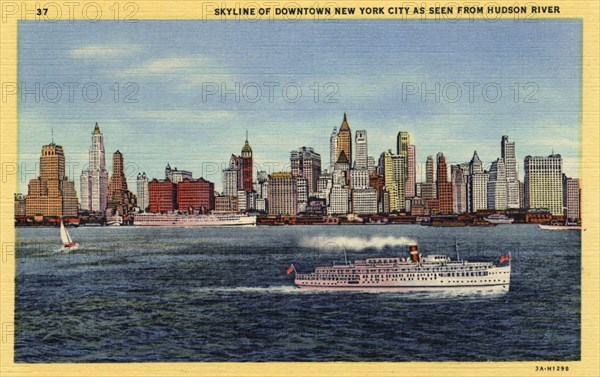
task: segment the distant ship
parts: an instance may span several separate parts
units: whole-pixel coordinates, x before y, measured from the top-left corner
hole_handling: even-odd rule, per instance
[[[502,255],[498,265],[491,262],[468,262],[459,258],[452,260],[444,255],[422,256],[419,252],[416,244],[410,244],[410,257],[391,257],[371,258],[338,265],[319,267],[312,273],[298,273],[293,265],[288,268],[288,274],[295,273],[294,284],[301,289],[323,291],[359,291],[392,292],[443,291],[462,292],[505,292],[509,291],[511,270],[510,261],[510,254]]]
[[[134,215],[133,226],[151,226],[174,227],[218,227],[241,226],[256,226],[256,216],[251,216],[231,213],[225,214],[197,215],[170,213],[163,214],[155,213],[142,213]]]
[[[107,215],[106,224],[108,226],[119,226],[123,224],[122,216],[118,215],[108,216]]]
[[[582,229],[581,225],[569,224],[559,224],[555,225],[547,224],[538,224],[540,229],[545,230],[580,230]]]
[[[514,219],[500,214],[493,214],[483,219],[487,221],[494,224],[510,224],[514,222]]]

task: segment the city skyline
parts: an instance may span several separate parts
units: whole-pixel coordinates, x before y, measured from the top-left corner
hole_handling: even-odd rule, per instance
[[[137,166],[137,164],[129,165],[126,162],[122,167],[118,168],[120,174],[125,174],[125,183],[131,185],[135,185],[136,177],[140,174],[145,174],[150,180],[155,179],[164,179],[165,171],[165,165],[151,167],[147,169]],[[306,148],[315,149],[310,146],[303,145],[303,146],[290,150],[287,155],[287,160],[284,158],[278,161],[268,162],[262,165],[257,162],[253,162],[253,174],[255,178],[259,172],[265,172],[269,175],[273,173],[290,173],[293,169],[290,160],[290,153],[296,152],[296,150]],[[429,157],[443,156],[445,161],[444,165],[449,177],[452,165],[460,165],[467,164],[472,157],[464,161],[456,161],[446,160],[443,151],[439,151],[433,155],[423,156],[420,161],[417,147],[416,176],[416,183],[428,183],[427,172],[427,161]],[[194,179],[202,178],[215,182],[215,191],[220,193],[224,190],[221,184],[223,175],[232,162],[229,158],[227,161],[209,161],[205,162],[216,168],[220,169],[211,174],[213,178],[205,176],[191,169],[180,169],[174,165],[175,171],[179,170],[194,175]],[[92,165],[88,163],[83,165],[77,164],[69,164],[69,159],[67,153],[65,153],[65,173],[71,180],[76,181],[78,167],[80,172],[87,173],[87,168]],[[561,155],[564,162],[564,156],[558,151],[553,148],[551,153],[541,155],[525,154],[523,160],[516,160],[516,169],[518,179],[522,180],[524,177],[523,163],[527,157],[545,157],[556,154]],[[498,153],[496,158],[490,162],[481,161],[481,167],[484,171],[488,172],[501,157],[503,143],[506,137],[510,137],[510,135],[502,135],[497,147]],[[369,152],[369,157],[374,157],[376,161],[380,155],[390,152],[394,155],[396,155],[394,148],[389,148],[385,150]],[[236,157],[241,159],[241,156],[235,156],[253,143],[246,139],[239,151],[232,150],[230,154],[230,158]],[[321,154],[323,171],[326,171],[329,167],[327,160],[329,153],[329,149],[327,153]],[[106,164],[106,171],[112,175],[114,168],[113,164]],[[154,171],[159,169],[160,173],[155,176],[150,175],[145,171]],[[474,149],[470,156],[476,155],[479,156],[482,152],[478,149]],[[24,177],[31,177],[37,173],[33,171],[28,171]],[[353,139],[356,132],[363,133],[369,130],[362,130],[352,131]],[[566,170],[563,170],[566,176],[579,178],[579,175],[571,175],[567,174]],[[92,133],[93,134],[99,131],[97,122]],[[171,163],[166,161],[166,169],[171,169]],[[39,172],[39,151],[38,153],[38,161],[35,162]],[[80,191],[76,189],[78,198],[81,200]],[[25,190],[18,193],[27,192],[27,181],[25,184]],[[48,145],[55,143],[54,136],[52,140]],[[113,153],[123,154],[118,149]],[[515,140],[511,139],[511,144],[515,145]],[[437,182],[437,174],[435,174],[434,182]],[[345,114],[343,122],[347,122]],[[92,155],[93,146],[89,153]],[[405,133],[403,130],[398,132]],[[63,148],[65,147],[58,143]]]
[[[372,21],[338,22],[333,25],[277,22],[265,26],[258,23],[159,23],[143,22],[133,25],[75,23],[50,25],[22,22],[19,37],[28,42],[20,47],[19,78],[30,89],[34,83],[95,82],[103,88],[103,97],[96,103],[88,103],[78,96],[70,104],[63,85],[63,100],[53,103],[43,100],[36,104],[31,94],[20,106],[19,157],[31,174],[19,182],[18,191],[24,192],[39,157],[39,146],[48,144],[53,130],[55,139],[64,147],[68,166],[77,166],[68,174],[80,188],[79,176],[88,159],[89,133],[96,121],[102,127],[107,155],[120,149],[129,164],[134,164],[150,178],[160,177],[167,163],[215,182],[220,192],[220,174],[232,153],[239,153],[248,129],[256,166],[289,165],[289,152],[303,146],[312,147],[327,161],[330,129],[340,126],[340,114],[347,111],[351,130],[368,130],[370,156],[397,147],[392,139],[398,131],[409,131],[417,148],[417,164],[422,167],[427,156],[443,152],[449,164],[468,162],[475,149],[486,167],[500,155],[499,141],[503,134],[517,142],[516,158],[522,180],[524,156],[562,153],[565,174],[578,177],[580,86],[580,20],[556,22],[510,23],[459,22],[455,24],[411,23],[396,24]],[[297,82],[303,87],[303,98],[291,104],[276,96],[274,103],[212,99],[202,102],[202,82],[226,83],[232,89],[236,83]],[[461,101],[454,103],[429,97],[424,104],[418,95],[402,100],[402,83],[426,83],[430,89],[437,83],[459,83],[465,92]],[[501,100],[493,104],[477,97],[473,103],[466,101],[465,82],[496,83],[504,90]],[[538,84],[537,103],[514,103],[510,87],[514,82]],[[325,88],[316,104],[309,87],[315,82],[337,84],[336,103],[324,103]],[[122,103],[132,89],[124,87],[129,81],[138,85],[137,103]],[[212,176],[202,171],[203,164],[218,164]],[[365,39],[346,35],[350,28],[359,28]],[[188,43],[190,34],[203,36],[195,46]],[[115,91],[110,88],[116,81],[119,89],[119,102],[114,104]],[[169,28],[172,41],[165,43],[162,29]],[[138,172],[127,172],[130,186]],[[269,37],[275,26],[279,40]],[[245,34],[246,41],[241,44],[239,34]],[[237,53],[225,46],[239,46]],[[504,38],[494,38],[495,33],[504,33]],[[425,178],[417,172],[417,182]],[[530,93],[521,88],[520,96]],[[41,66],[40,59],[51,63]]]

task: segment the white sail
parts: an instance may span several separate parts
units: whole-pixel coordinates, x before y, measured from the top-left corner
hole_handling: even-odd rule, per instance
[[[66,245],[72,243],[72,240],[64,225],[64,224],[61,220],[60,231],[61,239],[64,245]]]

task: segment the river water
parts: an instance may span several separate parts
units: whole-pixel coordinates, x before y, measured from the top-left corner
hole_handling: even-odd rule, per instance
[[[489,228],[436,228],[413,225],[389,225],[381,226],[297,226],[201,229],[121,227],[82,227],[69,230],[81,247],[73,253],[61,253],[58,228],[18,228],[17,233],[15,322],[15,358],[16,362],[189,361],[387,361],[580,360],[581,234],[576,231],[544,231],[533,225],[506,225]],[[302,272],[344,260],[344,251],[350,260],[397,254],[407,239],[418,241],[423,254],[442,253],[455,258],[455,240],[462,259],[493,261],[510,250],[512,257],[512,275],[510,293],[491,296],[411,293],[302,292],[295,288],[285,268],[292,263]]]

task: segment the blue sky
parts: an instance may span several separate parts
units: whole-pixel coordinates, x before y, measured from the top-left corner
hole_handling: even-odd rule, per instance
[[[520,172],[525,155],[563,154],[565,174],[578,177],[581,50],[581,21],[573,20],[527,22],[436,22],[386,21],[292,22],[144,21],[128,24],[110,22],[19,23],[19,82],[29,90],[38,82],[42,96],[38,103],[32,95],[22,96],[19,111],[19,154],[23,172],[19,190],[25,193],[27,180],[33,178],[42,145],[50,141],[53,128],[55,142],[64,147],[70,172],[78,188],[80,171],[87,162],[93,124],[98,121],[104,136],[109,168],[113,151],[121,150],[128,166],[129,185],[139,169],[152,177],[163,178],[166,163],[188,170],[221,186],[220,164],[226,164],[231,153],[240,153],[247,129],[256,164],[266,171],[285,169],[291,149],[310,145],[329,163],[329,136],[333,127],[339,126],[346,111],[351,130],[366,129],[369,141],[369,154],[375,157],[387,149],[394,149],[397,131],[409,131],[416,147],[418,163],[442,150],[451,163],[467,162],[475,149],[486,164],[500,157],[500,138],[506,134],[515,142]],[[439,82],[440,102],[430,93],[423,102],[420,93],[402,98],[413,83],[433,90]],[[205,96],[214,82],[234,91],[238,82],[242,96],[237,103],[233,94]],[[296,84],[303,89],[297,102],[286,101],[283,88],[288,85],[288,98],[296,97]],[[135,103],[125,103],[125,96],[134,89],[126,83],[136,83]],[[95,87],[102,88],[102,97],[94,103]],[[314,82],[320,85],[320,96],[315,100]],[[526,102],[526,96],[535,90],[534,102]],[[333,103],[325,99],[337,87]],[[87,83],[89,97],[85,99],[81,91]],[[515,103],[514,83],[521,84]],[[475,85],[471,102],[469,81]],[[73,98],[69,98],[69,86],[75,87]],[[488,84],[487,101],[481,89]],[[503,93],[494,103],[497,87]],[[256,85],[262,89],[262,96],[257,98]],[[56,85],[61,87],[61,96],[57,99]],[[457,86],[463,92],[457,101]],[[271,102],[268,87],[274,88]]]

